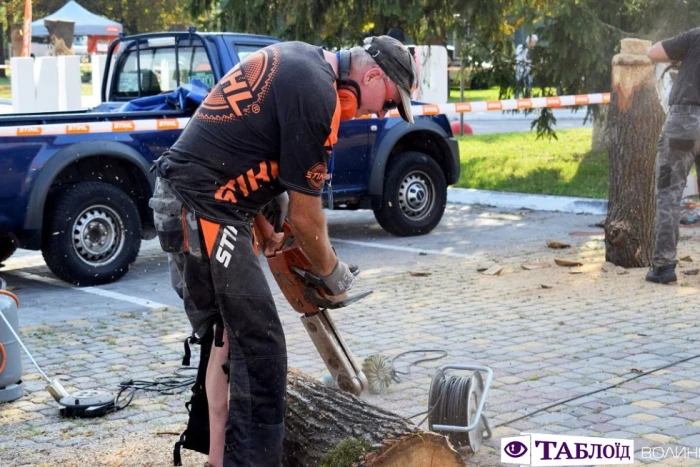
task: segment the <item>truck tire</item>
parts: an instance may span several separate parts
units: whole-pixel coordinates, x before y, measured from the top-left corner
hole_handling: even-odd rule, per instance
[[[1,263],[10,257],[15,252],[17,248],[15,244],[7,233],[0,233],[0,262]]]
[[[397,236],[410,236],[426,234],[435,228],[440,221],[444,212],[447,196],[447,186],[445,176],[440,167],[434,159],[423,153],[410,151],[394,156],[390,161],[385,178],[382,207],[374,211],[375,217],[381,226],[388,232]]]
[[[130,197],[116,186],[102,182],[84,182],[69,187],[60,192],[47,208],[44,221],[44,234],[42,244],[43,257],[51,271],[62,280],[81,286],[90,286],[113,282],[124,276],[138,255],[141,242],[141,224],[138,209]]]

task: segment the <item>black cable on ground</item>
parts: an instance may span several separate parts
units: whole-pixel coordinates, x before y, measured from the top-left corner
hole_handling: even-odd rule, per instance
[[[405,375],[410,374],[410,368],[421,363],[437,360],[446,356],[447,356],[447,352],[443,350],[429,349],[421,349],[417,350],[413,350],[404,352],[397,355],[391,360],[392,375],[392,379],[398,383],[402,381],[399,375]],[[424,358],[413,361],[406,366],[406,371],[400,371],[395,369],[395,363],[400,357],[415,353],[435,353],[440,355]]]
[[[138,390],[154,392],[164,395],[171,395],[181,393],[190,388],[195,384],[197,367],[180,367],[175,372],[175,376],[168,376],[158,377],[153,380],[130,380],[119,384],[120,390],[115,399],[115,410],[121,410],[127,407],[133,400],[135,394]],[[195,375],[187,375],[186,372],[194,372]]]
[[[694,359],[700,358],[700,355],[696,355],[666,365],[655,369],[640,373],[635,376],[613,385],[566,399],[536,410],[530,413],[495,426],[493,428],[497,428],[501,426],[505,426],[525,419],[537,414],[548,410],[555,407],[581,398],[586,397],[615,388],[619,387],[629,382],[676,365],[687,362]]]

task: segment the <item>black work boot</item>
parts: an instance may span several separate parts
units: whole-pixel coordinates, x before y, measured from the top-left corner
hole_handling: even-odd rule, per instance
[[[675,270],[676,266],[675,264],[673,265],[664,266],[658,267],[653,267],[646,275],[646,281],[653,282],[663,284],[677,284],[677,278]]]

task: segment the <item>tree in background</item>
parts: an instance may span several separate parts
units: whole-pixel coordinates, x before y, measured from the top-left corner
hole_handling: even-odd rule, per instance
[[[533,54],[533,71],[537,83],[543,94],[557,90],[564,95],[606,92],[610,90],[612,57],[620,51],[620,40],[627,38],[637,38],[655,41],[681,33],[700,24],[700,0],[572,0],[548,2],[534,9],[525,5],[520,15],[530,18],[540,41]],[[551,127],[555,120],[551,111],[544,109],[536,123],[538,134],[552,134]],[[494,77],[503,94],[508,95],[515,85],[504,72]],[[601,106],[590,106],[589,110],[595,119],[601,110]]]
[[[174,27],[178,29],[185,29],[190,24],[194,22],[191,18],[189,10],[189,0],[79,0],[82,6],[94,13],[122,23],[124,32],[128,34],[170,30]],[[23,21],[24,7],[25,0],[3,0],[0,4],[0,50],[5,51],[5,44],[11,44],[11,32],[14,26],[21,25]],[[56,11],[66,4],[68,0],[32,0],[33,20],[44,17]],[[4,69],[0,69],[0,77],[4,75]]]
[[[416,43],[439,43],[446,44],[456,23],[465,27],[464,22],[455,19],[471,17],[472,31],[478,31],[479,39],[496,41],[502,37],[510,37],[520,20],[509,20],[506,12],[517,11],[522,3],[537,5],[542,0],[320,0],[274,0],[270,1],[252,0],[227,1],[213,0],[190,0],[190,10],[193,16],[208,18],[201,25],[207,28],[274,35],[289,40],[301,40],[333,47],[355,44],[368,35],[385,33],[392,27],[400,28]]]

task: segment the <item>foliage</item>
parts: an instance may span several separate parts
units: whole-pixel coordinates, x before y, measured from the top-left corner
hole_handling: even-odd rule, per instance
[[[340,443],[329,453],[320,460],[320,467],[349,467],[355,464],[363,455],[371,450],[371,445],[367,440],[355,438],[347,438]]]
[[[542,0],[318,0],[273,0],[269,2],[258,0],[190,0],[191,11],[194,16],[209,18],[201,25],[214,29],[230,29],[244,32],[270,34],[291,40],[302,40],[314,43],[321,43],[330,47],[354,44],[367,35],[386,33],[392,27],[399,27],[416,43],[446,43],[458,25],[458,36],[469,26],[471,30],[478,31],[482,42],[493,41],[504,35],[509,37],[522,21],[518,19],[510,20],[504,12],[517,10],[522,2],[538,5]]]
[[[191,22],[188,10],[189,0],[78,0],[79,4],[90,11],[123,24],[124,31],[128,34],[168,30],[174,27],[181,29],[186,28]],[[0,6],[0,20],[6,33],[4,40],[10,40],[9,30],[12,25],[21,25],[23,20],[25,0],[4,0]],[[68,0],[32,0],[32,12],[33,20],[39,19],[52,13],[64,6]]]

